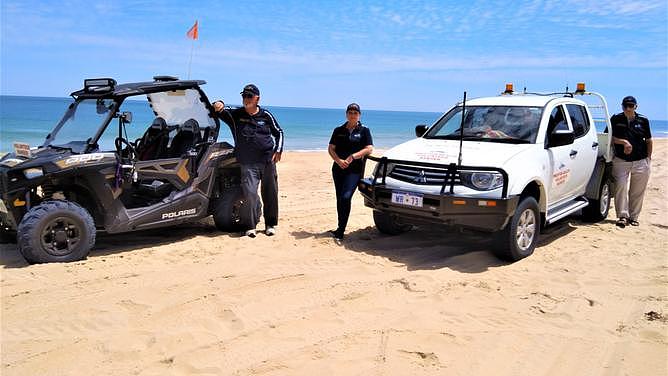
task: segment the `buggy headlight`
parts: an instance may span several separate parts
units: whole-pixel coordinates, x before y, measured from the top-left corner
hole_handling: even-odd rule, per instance
[[[27,179],[31,179],[39,177],[43,175],[43,171],[42,168],[29,168],[22,171],[24,175]]]
[[[478,190],[492,190],[503,186],[503,178],[500,173],[490,172],[461,172],[460,175],[462,183],[466,186]]]

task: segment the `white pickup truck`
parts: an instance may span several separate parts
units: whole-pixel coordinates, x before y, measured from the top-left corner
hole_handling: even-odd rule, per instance
[[[519,260],[533,253],[542,227],[581,210],[586,220],[599,221],[607,217],[611,194],[609,176],[613,157],[607,103],[601,94],[585,91],[584,84],[578,84],[577,91],[543,94],[522,92],[515,94],[510,83],[501,95],[460,102],[429,127],[422,125],[416,127],[417,138],[399,145],[387,151],[382,158],[370,157],[377,162],[372,176],[360,180],[359,187],[366,206],[373,208],[375,226],[383,233],[395,235],[411,229],[414,224],[427,222],[468,228],[494,233],[493,250],[498,257],[513,261]]]

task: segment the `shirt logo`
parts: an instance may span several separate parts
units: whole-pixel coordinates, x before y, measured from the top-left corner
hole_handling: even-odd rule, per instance
[[[257,121],[257,124],[261,126],[265,125],[265,121]]]

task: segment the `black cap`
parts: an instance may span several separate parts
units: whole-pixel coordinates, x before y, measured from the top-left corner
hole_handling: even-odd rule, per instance
[[[253,84],[249,84],[245,86],[240,94],[242,94],[242,95],[246,93],[251,94],[258,96],[260,95],[260,92],[258,88]]]
[[[626,104],[630,104],[637,105],[637,103],[636,99],[632,96],[625,96],[622,101],[622,105]]]
[[[346,109],[346,112],[352,111],[356,111],[360,113],[361,113],[360,106],[356,103],[352,103],[348,105]]]

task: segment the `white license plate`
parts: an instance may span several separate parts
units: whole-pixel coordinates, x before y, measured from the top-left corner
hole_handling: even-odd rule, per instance
[[[423,207],[423,197],[421,194],[409,193],[411,192],[392,191],[391,202],[397,204],[415,207]]]

